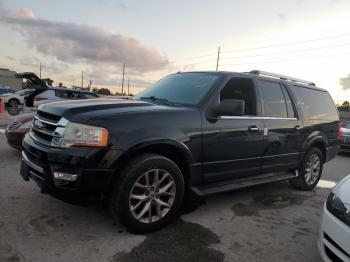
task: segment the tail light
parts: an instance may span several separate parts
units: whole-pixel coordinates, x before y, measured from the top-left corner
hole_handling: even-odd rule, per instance
[[[35,96],[34,101],[36,101],[45,100],[46,98],[39,96]]]
[[[344,125],[342,121],[339,122],[339,127],[337,135],[337,139],[342,139],[343,137],[343,127]]]

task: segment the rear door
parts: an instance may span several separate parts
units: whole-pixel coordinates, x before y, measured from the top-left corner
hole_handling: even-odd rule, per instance
[[[298,166],[300,154],[302,150],[303,137],[302,132],[303,124],[300,117],[298,116],[298,112],[289,89],[279,81],[259,80],[259,85],[263,103],[263,116],[265,124],[264,135],[264,151],[262,159],[262,172],[270,172],[294,168]]]

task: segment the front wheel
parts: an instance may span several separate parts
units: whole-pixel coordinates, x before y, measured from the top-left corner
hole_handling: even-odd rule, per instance
[[[319,148],[314,147],[309,150],[306,154],[299,169],[299,176],[290,180],[290,184],[295,188],[299,190],[309,191],[313,189],[317,184],[321,177],[323,168],[323,155]]]
[[[119,174],[120,176],[115,185],[110,200],[110,211],[113,219],[119,219],[127,228],[130,232],[139,233],[144,233],[154,231],[168,224],[178,215],[182,202],[184,194],[184,180],[181,171],[175,163],[169,159],[159,155],[153,154],[145,154],[132,160],[123,171]]]

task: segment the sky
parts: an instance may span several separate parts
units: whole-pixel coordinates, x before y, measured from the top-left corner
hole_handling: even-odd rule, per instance
[[[81,72],[84,72],[84,86],[91,80],[93,87],[107,87],[115,91],[121,91],[123,62],[125,64],[126,80],[130,79],[131,92],[136,93],[168,74],[180,71],[205,70],[215,70],[218,47],[220,46],[219,70],[242,72],[258,69],[287,75],[312,81],[329,91],[336,102],[350,100],[350,0],[248,0],[244,1],[228,0],[179,0],[175,1],[161,0],[138,1],[78,0],[71,1],[65,0],[0,0],[0,67],[18,71],[32,71],[39,74],[39,64],[42,63],[42,77],[50,77],[57,84],[62,81],[66,86],[81,85]]]

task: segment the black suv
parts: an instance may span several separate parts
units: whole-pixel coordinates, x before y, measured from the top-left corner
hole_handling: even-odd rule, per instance
[[[288,179],[293,187],[302,190],[312,190],[321,178],[323,164],[336,156],[341,141],[338,112],[328,92],[307,81],[261,71],[252,71],[248,73],[216,72],[181,72],[167,76],[139,94],[132,100],[97,99],[47,104],[40,106],[36,114],[30,133],[26,135],[23,144],[21,174],[24,179],[36,181],[43,191],[61,199],[80,196],[104,196],[108,201],[112,218],[119,219],[131,232],[150,232],[167,224],[178,214],[185,195],[206,195],[263,183]]]

